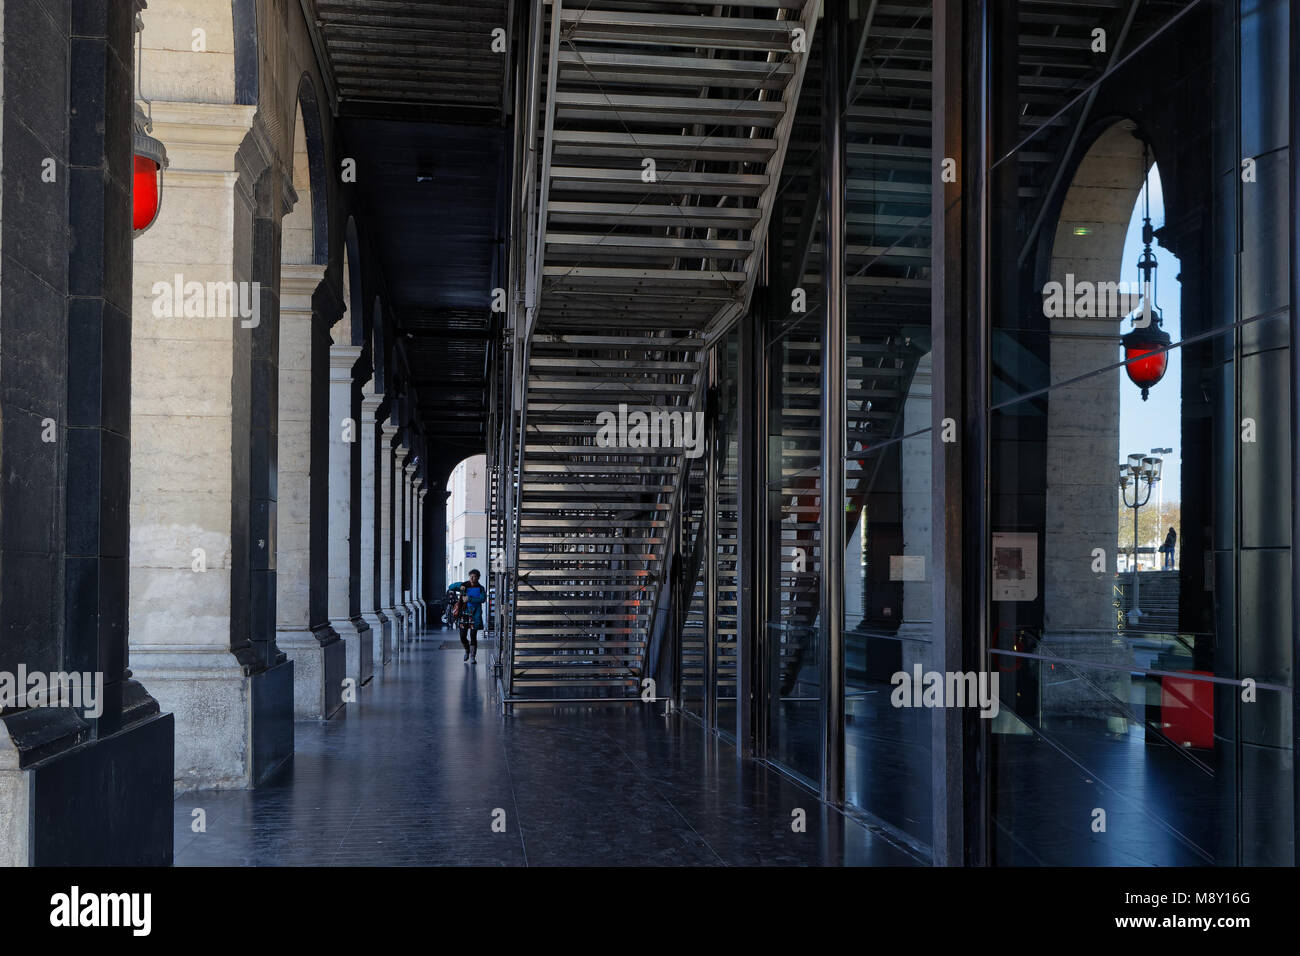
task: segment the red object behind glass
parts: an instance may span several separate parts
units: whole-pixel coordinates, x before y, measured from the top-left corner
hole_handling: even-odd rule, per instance
[[[1161,680],[1161,718],[1165,735],[1177,745],[1203,749],[1213,748],[1213,684],[1207,681],[1163,676]],[[1186,671],[1188,675],[1214,676],[1207,671]]]

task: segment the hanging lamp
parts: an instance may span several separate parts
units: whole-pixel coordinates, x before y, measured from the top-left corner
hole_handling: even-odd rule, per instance
[[[1150,215],[1150,191],[1148,145],[1143,143],[1144,208],[1143,237],[1144,249],[1137,265],[1142,276],[1143,307],[1142,314],[1150,319],[1144,325],[1138,326],[1134,315],[1134,328],[1121,339],[1125,361],[1125,370],[1130,380],[1141,389],[1141,397],[1146,402],[1150,391],[1163,377],[1168,367],[1168,350],[1172,341],[1169,335],[1161,329],[1163,318],[1156,301],[1156,273],[1158,262],[1152,251],[1153,230]]]

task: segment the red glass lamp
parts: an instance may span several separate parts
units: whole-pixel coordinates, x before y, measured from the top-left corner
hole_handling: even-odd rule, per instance
[[[167,164],[166,150],[162,143],[147,132],[149,124],[142,111],[137,106],[135,128],[133,136],[134,152],[133,187],[133,235],[138,236],[149,228],[155,221],[161,206],[163,171]]]
[[[1125,370],[1131,381],[1141,389],[1141,396],[1144,401],[1148,398],[1149,389],[1155,386],[1164,376],[1168,363],[1168,349],[1171,344],[1171,337],[1158,327],[1156,319],[1149,326],[1136,328],[1125,335],[1121,339],[1125,355]]]
[[[1168,350],[1171,344],[1171,337],[1161,329],[1162,315],[1155,301],[1157,260],[1152,251],[1153,230],[1150,217],[1150,184],[1148,180],[1144,185],[1143,252],[1137,264],[1142,277],[1143,296],[1145,300],[1142,314],[1144,321],[1140,327],[1135,315],[1133,329],[1121,338],[1127,375],[1133,383],[1141,389],[1141,397],[1146,402],[1150,391],[1163,377],[1168,367]],[[1144,142],[1143,168],[1145,177],[1149,167],[1147,146]]]

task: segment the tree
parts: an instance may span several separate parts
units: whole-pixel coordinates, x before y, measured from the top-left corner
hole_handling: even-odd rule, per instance
[[[1143,548],[1158,548],[1162,546],[1169,527],[1173,527],[1181,539],[1182,534],[1180,501],[1164,501],[1157,515],[1157,502],[1153,501],[1139,509],[1138,526],[1139,546]],[[1120,501],[1118,505],[1118,528],[1117,547],[1120,552],[1130,552],[1133,547],[1133,510]]]

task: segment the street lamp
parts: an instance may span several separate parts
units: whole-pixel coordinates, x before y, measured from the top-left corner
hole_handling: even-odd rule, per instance
[[[1162,468],[1162,459],[1154,456],[1144,456],[1139,453],[1127,455],[1127,463],[1120,464],[1119,482],[1122,499],[1126,507],[1133,509],[1134,542],[1132,568],[1133,580],[1133,597],[1132,606],[1127,616],[1129,624],[1137,624],[1142,614],[1140,607],[1140,582],[1138,574],[1138,557],[1139,545],[1138,522],[1139,509],[1148,503],[1153,489],[1160,479]],[[1131,484],[1133,491],[1131,502],[1128,493]]]
[[[1160,542],[1160,531],[1164,523],[1163,514],[1163,484],[1161,484],[1157,490],[1157,512],[1156,535],[1155,545],[1158,549]],[[1150,448],[1150,455],[1157,456],[1171,455],[1173,452],[1173,448],[1167,447]]]

